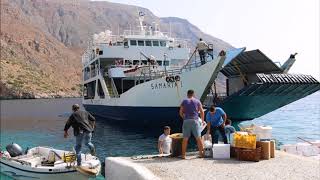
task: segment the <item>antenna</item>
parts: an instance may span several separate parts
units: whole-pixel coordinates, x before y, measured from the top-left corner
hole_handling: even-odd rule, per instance
[[[169,23],[169,27],[170,31],[169,32],[169,36],[172,37],[171,34],[171,20]]]

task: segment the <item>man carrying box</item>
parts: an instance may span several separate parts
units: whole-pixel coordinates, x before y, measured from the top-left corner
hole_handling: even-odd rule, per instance
[[[223,139],[224,144],[228,144],[227,138],[225,133],[225,129],[224,129],[227,116],[223,109],[219,107],[215,107],[213,104],[210,108],[209,112],[206,114],[207,128],[207,134],[211,133],[212,141],[214,144],[218,144],[218,136],[214,135],[216,134],[216,130],[220,130],[219,131]]]

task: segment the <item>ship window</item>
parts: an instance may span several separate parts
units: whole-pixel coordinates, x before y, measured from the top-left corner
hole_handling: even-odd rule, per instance
[[[90,82],[84,85],[84,98],[87,99],[93,99],[95,95],[95,89],[96,81],[91,81],[93,82]]]
[[[138,46],[144,46],[144,41],[140,40],[138,40]]]
[[[86,80],[90,78],[90,68],[88,67],[87,66],[84,70],[84,80]]]
[[[131,60],[125,60],[125,65],[131,65],[132,64]]]
[[[96,67],[95,62],[94,62],[90,64],[90,70],[91,68],[90,76],[91,78],[96,76]]]
[[[169,66],[169,61],[164,61],[164,66]]]
[[[142,61],[142,65],[147,65],[147,60],[142,60],[141,63]]]
[[[157,61],[158,65],[161,66],[162,66],[162,61]]]
[[[124,43],[124,47],[126,47],[127,49],[128,45],[128,41],[125,41]]]
[[[137,41],[135,40],[130,40],[130,45],[132,46],[136,46],[137,45]]]
[[[133,63],[133,65],[139,65],[139,60],[134,60]]]
[[[103,55],[103,51],[101,49],[99,52],[99,55]]]
[[[160,41],[160,46],[165,47],[166,46],[166,42],[164,41]]]
[[[102,87],[100,80],[98,80],[98,90],[97,88],[98,92],[98,96],[101,98],[104,98],[105,97]]]
[[[154,47],[155,46],[159,46],[159,41],[152,41]]]
[[[145,41],[145,45],[148,46],[152,46],[151,41]]]

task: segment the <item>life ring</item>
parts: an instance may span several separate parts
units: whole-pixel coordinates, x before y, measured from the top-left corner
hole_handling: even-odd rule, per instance
[[[171,76],[169,81],[172,82],[174,82],[175,81],[173,76]]]
[[[166,77],[166,82],[169,83],[170,81],[170,77]]]
[[[174,81],[180,81],[180,76],[178,75],[176,75],[174,79],[176,80]]]

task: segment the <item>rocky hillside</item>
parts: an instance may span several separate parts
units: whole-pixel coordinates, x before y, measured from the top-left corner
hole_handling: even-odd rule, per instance
[[[93,34],[109,29],[115,32],[122,32],[130,27],[137,27],[138,11],[143,11],[146,15],[145,21],[147,25],[155,22],[159,24],[162,31],[169,31],[171,23],[171,31],[173,36],[190,39],[195,43],[199,37],[213,43],[216,51],[231,48],[229,44],[221,40],[204,33],[186,20],[174,17],[162,18],[157,17],[147,9],[139,7],[107,2],[93,2],[85,0],[1,0],[1,67],[0,95],[2,98],[37,97],[58,97],[79,96],[80,90],[79,86],[81,78],[81,55],[89,39]]]

